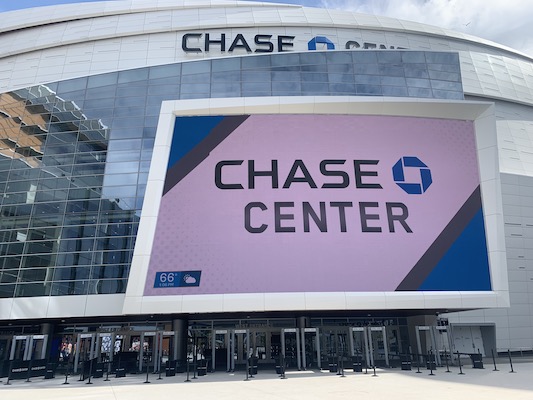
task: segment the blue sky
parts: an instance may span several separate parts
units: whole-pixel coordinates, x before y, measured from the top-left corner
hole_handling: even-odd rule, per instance
[[[511,47],[533,56],[533,30],[530,26],[533,19],[533,0],[386,0],[261,0],[282,3],[300,4],[307,6],[340,9],[371,14],[381,15],[435,25],[485,38]],[[95,0],[0,0],[0,12],[32,7],[70,3],[89,2]]]

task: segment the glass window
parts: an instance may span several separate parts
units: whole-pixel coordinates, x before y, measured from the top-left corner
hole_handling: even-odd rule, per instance
[[[49,295],[50,291],[50,285],[43,285],[43,283],[31,283],[29,284],[17,284],[16,288],[15,297],[28,297],[45,296]]]
[[[223,58],[225,59],[220,59],[212,60],[212,67],[213,75],[218,72],[227,71],[236,71],[240,70],[240,63],[241,59],[239,58]]]
[[[173,64],[160,66],[149,67],[149,79],[155,79],[171,77],[179,77],[181,73],[181,63],[177,64]]]
[[[88,281],[73,281],[53,282],[52,286],[50,291],[52,296],[70,295],[83,295],[88,293],[88,285],[89,287]]]
[[[85,107],[87,107],[87,100],[104,99],[111,99],[115,97],[116,91],[116,87],[114,84],[113,86],[109,86],[87,89],[86,94],[86,98]],[[101,104],[99,107],[103,107]],[[93,103],[88,103],[91,105]]]
[[[376,52],[378,63],[385,64],[401,63],[401,54],[400,52],[392,51],[394,52],[386,51],[380,51]]]
[[[121,84],[133,82],[144,81],[148,79],[149,72],[149,68],[140,68],[136,69],[124,71],[120,71],[118,75],[118,84]]]
[[[328,70],[331,64],[338,64],[351,65],[352,63],[352,54],[349,52],[327,52],[325,53],[327,61],[330,65],[328,65]]]
[[[109,163],[107,163],[106,170],[106,174],[120,174],[133,173],[138,171],[139,167],[139,163],[137,161],[133,161],[131,162]]]
[[[325,52],[308,52],[306,53],[300,53],[299,56],[300,56],[299,65],[304,65],[313,64],[317,65],[321,64],[325,64],[327,59],[326,54]]]
[[[381,86],[373,85],[356,84],[356,93],[362,95],[380,95],[382,94],[381,90]]]
[[[424,52],[416,51],[406,51],[401,53],[401,58],[402,62],[407,63],[425,63],[425,57]]]
[[[118,73],[116,72],[114,73],[110,73],[99,75],[90,76],[88,79],[87,88],[94,88],[113,85],[117,83]]]
[[[145,97],[148,89],[148,85],[142,86],[138,86],[122,85],[117,87],[116,92],[116,96],[117,98],[128,97]]]
[[[197,74],[208,76],[211,71],[211,63],[208,59],[204,61],[186,62],[182,64],[182,82],[186,75],[188,79],[190,75],[199,75]]]
[[[262,55],[264,56],[255,56],[243,57],[241,60],[242,69],[244,70],[248,69],[265,68],[269,68],[271,65],[271,56],[267,55]]]
[[[9,285],[2,284],[1,286],[0,284],[0,298],[10,298],[14,297],[15,288],[15,284]]]
[[[270,82],[271,78],[271,74],[270,71],[266,70],[264,71],[243,71],[242,74],[242,81],[245,82]]]
[[[68,92],[72,92],[80,90],[85,90],[87,86],[87,78],[78,78],[76,79],[68,80],[59,82],[58,85],[58,92],[62,92],[63,93]]]
[[[329,92],[333,94],[338,93],[349,93],[354,94],[356,93],[355,86],[354,84],[342,83],[331,83],[329,86]]]

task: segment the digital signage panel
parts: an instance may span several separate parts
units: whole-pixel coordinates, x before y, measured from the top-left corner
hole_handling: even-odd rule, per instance
[[[475,133],[473,121],[436,118],[355,115],[289,114],[255,115],[179,116],[176,120],[144,292],[146,296],[197,294],[313,292],[474,291],[492,291],[481,197]]]

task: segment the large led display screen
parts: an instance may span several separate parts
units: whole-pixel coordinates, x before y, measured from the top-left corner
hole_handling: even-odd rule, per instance
[[[491,283],[481,199],[479,171],[473,121],[385,116],[285,114],[254,115],[176,117],[175,125],[144,293],[148,295],[216,294],[231,293],[447,291],[491,291]]]

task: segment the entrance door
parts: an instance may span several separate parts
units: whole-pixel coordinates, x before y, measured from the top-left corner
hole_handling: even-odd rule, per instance
[[[232,354],[231,361],[231,371],[235,371],[236,367],[238,369],[245,368],[251,351],[250,344],[250,333],[248,329],[234,329],[230,337],[231,353]]]
[[[370,353],[368,337],[368,329],[365,327],[351,327],[351,335],[350,337],[351,341],[350,352],[352,357],[355,357],[355,361],[360,363],[361,367],[370,365]]]
[[[464,353],[471,354],[480,352],[483,355],[485,355],[483,341],[480,326],[460,326],[454,325],[452,333],[453,340],[454,352]]]
[[[231,369],[231,360],[229,348],[230,346],[230,332],[226,329],[222,329],[218,330],[214,330],[211,335],[212,341],[211,349],[212,353],[212,371],[224,371],[229,372]]]
[[[156,332],[141,332],[141,344],[139,350],[139,370],[141,373],[144,369],[152,367],[154,373],[157,371],[157,366],[155,362],[155,356],[158,352],[156,336],[157,336]]]
[[[83,333],[78,335],[75,349],[74,368],[74,373],[78,372],[79,363],[82,362],[87,361],[96,357],[96,346],[95,335],[91,333]]]
[[[375,327],[377,326],[368,327],[368,331],[370,354],[370,360],[372,366],[384,366],[389,367],[389,352],[386,331],[384,326]]]
[[[29,360],[28,355],[29,348],[30,336],[22,335],[14,336],[11,343],[10,360],[23,361]]]
[[[281,349],[282,353],[285,363],[286,368],[289,368],[301,370],[301,357],[300,350],[301,348],[300,343],[299,328],[286,328],[281,330]]]
[[[304,370],[314,368],[321,369],[320,348],[319,332],[318,328],[305,328],[301,330],[302,341],[302,365]]]

